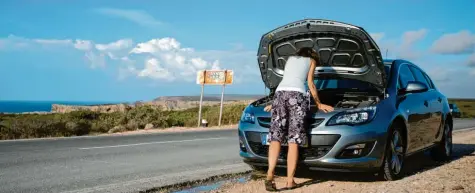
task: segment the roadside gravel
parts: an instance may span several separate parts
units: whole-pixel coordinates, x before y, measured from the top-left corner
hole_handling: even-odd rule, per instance
[[[451,162],[439,163],[432,161],[427,154],[416,155],[408,159],[410,165],[406,165],[407,176],[399,181],[388,182],[384,181],[379,181],[375,176],[358,174],[338,173],[314,172],[298,173],[297,183],[304,183],[304,186],[291,191],[282,191],[285,192],[315,192],[324,193],[328,192],[335,193],[401,193],[411,192],[422,193],[440,193],[444,192],[457,193],[475,193],[475,130],[454,133],[454,158]],[[252,192],[266,192],[263,185],[263,179],[264,174],[254,174],[258,179],[242,184],[243,183],[226,184],[220,189],[212,192],[227,192],[231,193]],[[285,171],[281,171],[276,180],[278,188],[285,186]]]

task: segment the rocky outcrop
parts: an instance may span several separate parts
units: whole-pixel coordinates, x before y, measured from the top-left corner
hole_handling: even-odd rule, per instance
[[[149,105],[154,106],[163,110],[182,110],[186,109],[199,107],[199,101],[193,101],[171,100],[164,100],[160,101],[136,102],[133,104],[97,105],[83,106],[70,105],[66,105],[52,104],[52,113],[66,113],[79,110],[89,110],[97,112],[105,113],[118,112],[124,112],[128,110],[137,106],[145,105]],[[241,104],[249,104],[254,100],[244,100],[242,101],[225,101],[223,104],[225,105],[238,103]],[[208,106],[219,105],[221,101],[203,101],[203,106]]]
[[[124,112],[128,110],[129,109],[133,108],[133,106],[128,104],[117,104],[101,105],[81,106],[71,105],[67,105],[53,104],[52,107],[52,112],[55,113],[66,113],[79,110],[89,110],[97,112],[105,113],[116,112]]]

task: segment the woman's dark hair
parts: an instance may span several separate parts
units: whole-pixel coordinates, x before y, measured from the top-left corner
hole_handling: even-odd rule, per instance
[[[319,56],[318,53],[311,48],[309,47],[306,47],[299,49],[296,53],[297,56],[308,57],[312,58],[318,61],[319,60]]]

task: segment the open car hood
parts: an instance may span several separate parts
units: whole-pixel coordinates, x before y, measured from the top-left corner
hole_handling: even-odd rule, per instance
[[[322,66],[317,67],[315,72],[317,78],[335,78],[354,79],[371,83],[379,90],[383,92],[386,85],[386,76],[382,57],[378,46],[368,33],[361,27],[334,21],[315,19],[306,19],[291,23],[273,30],[263,35],[261,39],[257,54],[259,67],[262,78],[267,88],[275,90],[282,78],[286,61],[289,56],[295,55],[296,51],[303,47],[311,47],[320,54],[320,63]]]

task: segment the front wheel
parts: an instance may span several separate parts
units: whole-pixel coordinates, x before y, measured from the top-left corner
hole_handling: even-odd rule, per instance
[[[404,165],[405,151],[405,143],[402,137],[401,129],[396,126],[390,131],[390,136],[386,148],[383,165],[382,171],[382,175],[386,181],[390,181],[399,180],[402,176],[402,170]]]
[[[445,122],[443,136],[441,142],[431,150],[431,156],[434,160],[439,161],[449,161],[452,155],[452,146],[453,148],[452,139],[452,130],[449,124]]]

